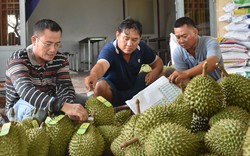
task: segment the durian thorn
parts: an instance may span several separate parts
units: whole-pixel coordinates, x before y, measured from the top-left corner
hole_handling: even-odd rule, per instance
[[[227,76],[225,77],[229,76],[229,75],[225,69],[224,69],[220,63],[216,63],[216,65],[222,72],[223,76]]]
[[[141,113],[140,108],[140,103],[139,99],[136,99],[136,108],[137,114],[140,114]]]
[[[207,73],[207,62],[206,60],[203,64],[202,76],[205,77],[206,77]]]
[[[120,145],[121,148],[127,147],[128,146],[140,140],[136,137],[134,137],[131,139],[126,141],[121,144]]]

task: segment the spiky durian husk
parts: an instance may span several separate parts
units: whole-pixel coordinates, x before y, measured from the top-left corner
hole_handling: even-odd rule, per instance
[[[187,106],[175,105],[169,104],[166,104],[162,105],[157,105],[148,109],[143,113],[140,115],[137,121],[135,128],[135,136],[137,136],[140,140],[143,144],[143,142],[146,138],[147,137],[149,132],[156,127],[164,123],[169,122],[176,123],[190,129],[191,128],[192,114],[192,113]]]
[[[11,126],[8,134],[0,137],[0,155],[10,155],[27,156],[28,154],[28,136],[27,136],[23,127],[16,125],[13,123],[11,123]]]
[[[110,150],[111,143],[115,140],[114,139],[120,135],[121,127],[119,127],[111,125],[105,125],[101,126],[98,126],[97,128],[104,139],[105,145],[105,151],[107,152],[111,151]]]
[[[145,154],[151,156],[164,156],[168,155],[189,156],[196,156],[198,153],[199,139],[196,135],[192,134],[189,130],[175,123],[169,123],[171,122],[167,123],[166,123],[159,126],[153,130],[151,132],[147,138],[144,145],[145,149]]]
[[[39,125],[39,119],[35,117],[29,117],[31,118],[27,118],[22,121],[18,123],[17,124],[21,126],[26,130],[33,128],[37,128],[34,126],[37,126],[33,124],[34,120],[33,122],[34,119],[36,123],[37,121],[37,125]]]
[[[191,131],[194,133],[201,131],[208,131],[206,130],[210,129],[210,127],[208,123],[209,123],[209,118],[207,117],[203,117],[199,116],[194,113],[193,112],[193,116],[191,124]]]
[[[200,156],[219,156],[219,155],[211,153],[207,153],[199,155]]]
[[[248,128],[248,129],[245,136],[244,142],[242,148],[242,156],[249,156],[250,154],[250,128]]]
[[[97,99],[96,97],[90,97],[86,102],[85,106],[89,114],[91,114],[91,112],[94,112],[94,124],[95,126],[108,125],[114,125],[115,123],[115,112],[113,106],[108,107]]]
[[[125,109],[127,110],[122,110],[116,113],[115,116],[116,121],[119,125],[123,125],[124,124],[128,121],[132,114],[131,110],[129,109]]]
[[[179,105],[184,106],[186,104],[184,100],[184,94],[182,93],[180,93],[172,103],[174,105]]]
[[[185,89],[184,95],[184,99],[186,103],[190,108],[193,112],[199,116],[208,117],[210,117],[215,114],[222,108],[225,106],[224,97],[221,86],[213,79],[209,76],[205,76],[199,75],[195,77],[190,81]]]
[[[47,133],[45,127],[42,128],[38,127],[39,128],[35,128],[26,130],[27,135],[28,133],[29,140],[28,155],[31,156],[39,155],[40,156],[47,156],[49,152],[50,140],[50,138]]]
[[[219,112],[213,116],[209,119],[209,125],[211,126],[217,122],[222,119],[233,119],[241,121],[245,123],[246,124],[248,124],[249,123],[250,115],[247,111],[237,106],[227,106],[227,107],[223,109]]]
[[[134,130],[137,120],[140,115],[141,114],[135,114],[137,115],[132,115],[130,119],[123,125],[119,136],[116,138],[114,140],[111,144],[111,148],[110,146],[112,153],[116,156],[124,156],[125,152],[125,149],[129,147],[123,148],[121,148],[120,145],[126,141],[129,140],[134,137]],[[129,146],[137,146],[140,144],[137,142],[131,145]]]
[[[200,143],[198,149],[199,147],[198,152],[199,150],[199,155],[204,154],[209,152],[209,150],[206,146],[205,143],[204,139],[205,141],[205,136],[207,132],[208,131],[199,131],[195,133],[194,134],[199,137],[200,141],[198,142]]]
[[[230,119],[222,119],[214,124],[206,134],[205,137],[205,143],[211,152],[220,155],[235,156],[240,154],[243,143],[244,137],[246,133],[247,129],[248,126],[242,122],[238,120]]]
[[[133,144],[133,145],[128,147],[128,148],[125,149],[125,156],[146,156],[145,153],[143,145],[140,145],[138,142],[137,144]]]
[[[225,100],[227,105],[232,105],[239,106],[243,108],[247,109],[248,112],[250,112],[250,83],[249,79],[246,78],[239,74],[228,74],[230,75],[225,77],[221,80],[220,85],[222,86],[224,94],[225,94]]]
[[[98,129],[95,126],[91,125],[87,128],[87,131],[83,134],[78,134],[77,132],[73,135],[71,140],[69,144],[69,152],[70,156],[101,156],[104,150],[104,140]]]
[[[67,116],[65,116],[57,123],[53,125],[47,124],[47,125],[46,129],[51,141],[49,149],[49,155],[58,156],[66,155],[64,154],[67,152],[67,148],[72,136],[73,135],[75,131],[75,127],[73,123],[69,117]]]

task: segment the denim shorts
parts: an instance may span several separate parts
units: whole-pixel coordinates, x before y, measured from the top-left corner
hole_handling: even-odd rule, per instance
[[[145,78],[147,74],[146,72],[142,72],[138,74],[136,81],[133,87],[127,90],[118,90],[114,84],[110,81],[107,79],[103,77],[102,80],[105,80],[109,85],[111,89],[112,93],[112,100],[111,102],[114,107],[123,105],[127,104],[124,102],[127,100],[129,100],[135,95],[142,90],[147,87],[145,82]]]

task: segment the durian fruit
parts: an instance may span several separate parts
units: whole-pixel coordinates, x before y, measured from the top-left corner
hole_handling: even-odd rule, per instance
[[[97,97],[91,97],[88,99],[87,100],[85,106],[89,114],[91,114],[91,112],[94,112],[94,124],[95,126],[108,125],[114,125],[115,123],[115,112],[113,106],[106,100],[102,97],[101,96]]]
[[[97,128],[94,125],[86,123],[83,123],[83,124],[73,136],[69,144],[69,152],[70,156],[101,156],[104,150],[104,140],[101,134]]]
[[[105,144],[105,152],[109,152],[111,151],[110,148],[111,144],[114,140],[116,138],[120,135],[121,127],[119,127],[112,125],[101,125],[103,126],[98,126],[97,128],[102,136],[104,140]]]
[[[70,118],[66,115],[60,115],[52,118],[48,117],[47,118],[45,122],[47,124],[46,129],[51,141],[49,151],[49,155],[57,156],[61,156],[67,153],[67,148],[73,134],[74,134],[75,130],[74,124],[73,123]]]
[[[157,105],[150,108],[143,112],[138,118],[134,131],[135,137],[138,137],[139,141],[143,143],[152,129],[164,123],[169,122],[176,123],[182,126],[191,129],[192,113],[187,106],[176,105],[168,104],[163,104],[161,105]]]
[[[12,107],[12,111],[11,115],[13,117],[11,118],[9,123],[5,123],[2,128],[0,134],[0,155],[7,156],[7,155],[14,156],[27,156],[28,154],[28,137],[25,132],[25,129],[21,126],[17,125],[17,124],[14,120],[14,115],[15,117],[14,110]]]
[[[129,147],[125,149],[125,154],[123,155],[128,156],[147,156],[145,155],[145,151],[143,147],[144,146],[131,145],[133,146],[129,146]]]
[[[205,143],[206,145],[212,153],[214,153],[218,155],[235,156],[240,155],[241,151],[241,149],[248,126],[242,122],[238,120],[230,119],[222,119],[214,124],[206,134],[205,137]]]
[[[226,105],[230,105],[239,106],[245,109],[249,112],[250,112],[250,83],[249,79],[246,78],[239,74],[229,74],[218,64],[219,67],[223,72],[224,77],[222,79],[220,83],[221,87],[222,86],[225,97]]]
[[[211,153],[207,153],[199,155],[200,156],[219,156],[219,155]]]
[[[248,124],[249,123],[250,115],[247,111],[237,106],[228,106],[226,107],[216,114],[209,119],[209,125],[211,126],[217,122],[218,121],[222,119],[233,119],[241,121],[245,123],[246,124]]]
[[[190,81],[185,89],[184,95],[184,99],[187,104],[193,112],[199,116],[206,117],[210,117],[217,113],[220,109],[224,107],[224,94],[223,94],[221,86],[213,79],[208,75],[206,75],[207,63],[206,61],[203,65],[203,70],[202,75],[198,75],[196,76],[192,79]]]
[[[205,136],[207,132],[208,131],[199,131],[195,133],[192,133],[199,137],[200,141],[199,142],[199,148],[198,146],[199,155],[206,154],[204,153],[209,153],[210,152],[208,148],[206,147],[205,142]]]
[[[194,113],[193,112],[193,117],[191,123],[191,131],[194,133],[201,131],[208,131],[210,128],[209,123],[209,119],[210,118],[206,117],[199,116]]]
[[[18,123],[17,124],[21,126],[26,130],[28,129],[35,128],[39,127],[40,123],[39,119],[36,117],[35,118],[36,110],[37,110],[35,107],[32,117],[29,117],[25,119]]]
[[[170,122],[160,125],[150,132],[150,133],[146,140],[144,145],[145,153],[148,156],[164,156],[168,155],[189,156],[196,156],[198,153],[199,142],[199,138],[194,134],[193,134],[187,129],[175,123],[171,123]]]
[[[138,143],[140,142],[132,143],[134,144],[127,146],[129,147],[121,147],[121,143],[122,144],[128,140],[129,140],[134,137],[134,128],[138,118],[141,115],[139,114],[135,114],[137,115],[132,115],[130,119],[123,125],[119,136],[115,138],[113,142],[111,144],[111,148],[110,146],[112,153],[116,156],[124,156],[125,152],[127,148],[132,148],[130,147],[135,146],[139,148],[142,146]]]
[[[245,136],[244,142],[242,148],[242,156],[249,156],[250,154],[250,128],[248,128],[248,129]]]
[[[50,138],[47,134],[44,123],[42,123],[39,128],[34,128],[26,130],[26,132],[29,138],[28,143],[28,155],[31,156],[39,155],[40,156],[47,156],[49,154]]]
[[[130,117],[131,117],[132,113],[133,112],[129,109],[124,109],[126,110],[122,110],[116,113],[115,115],[115,119],[118,125],[122,125],[127,122]]]

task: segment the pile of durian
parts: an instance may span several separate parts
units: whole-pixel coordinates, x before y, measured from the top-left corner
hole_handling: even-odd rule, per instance
[[[112,105],[108,101],[101,97],[90,97],[86,102],[85,106],[90,116],[88,121],[84,123],[77,123],[69,119],[68,115],[51,116],[47,117],[45,123],[40,123],[38,119],[34,117],[26,119],[21,122],[17,122],[13,119],[2,126],[0,134],[0,155],[23,156],[63,156],[67,155],[74,156],[177,156],[250,156],[250,87],[250,80],[240,75],[234,74],[229,74],[219,66],[223,72],[223,79],[218,83],[206,74],[206,63],[204,63],[204,69],[202,74],[195,77],[190,81],[186,87],[173,103],[153,106],[140,114],[140,105],[144,104],[137,101],[138,110],[137,114],[133,114],[129,109],[123,110],[116,112]]]

